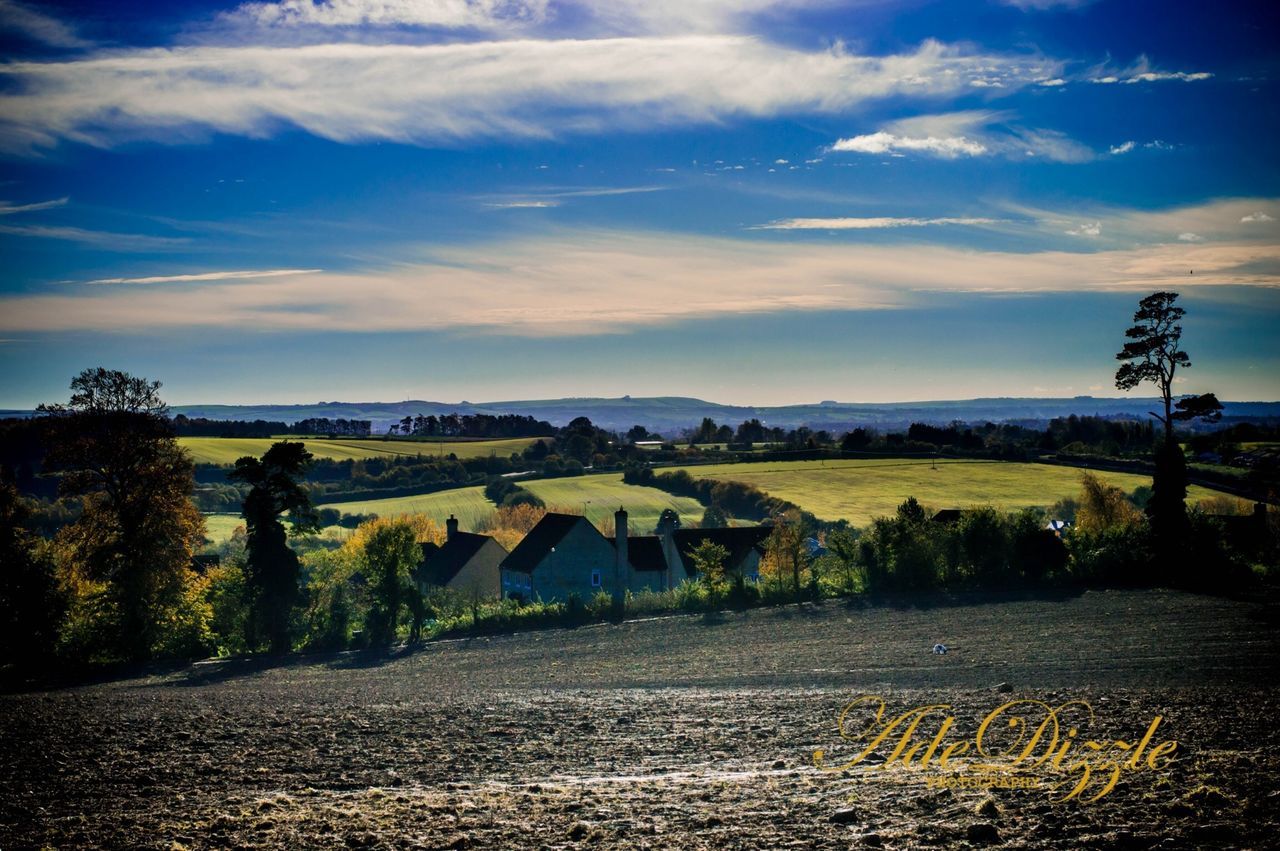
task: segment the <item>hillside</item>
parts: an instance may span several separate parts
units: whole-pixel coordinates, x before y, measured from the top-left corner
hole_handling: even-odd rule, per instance
[[[607,429],[624,430],[639,423],[653,430],[673,434],[696,425],[705,417],[733,425],[757,417],[768,425],[789,428],[805,425],[818,429],[847,429],[857,424],[883,429],[904,428],[914,421],[944,425],[955,420],[1042,423],[1070,414],[1146,418],[1156,401],[1142,397],[1006,398],[888,403],[846,403],[836,402],[783,406],[733,406],[687,397],[623,397],[617,398],[576,398],[449,403],[420,400],[357,403],[331,402],[308,405],[174,405],[173,414],[219,419],[295,421],[312,417],[369,419],[377,432],[407,415],[478,414],[523,414],[561,426],[580,415]],[[1280,402],[1225,401],[1225,418],[1280,419]]]

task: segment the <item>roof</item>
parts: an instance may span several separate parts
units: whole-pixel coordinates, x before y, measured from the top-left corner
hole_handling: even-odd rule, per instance
[[[962,518],[962,509],[952,508],[940,510],[931,517],[933,522],[945,524],[951,524],[957,522]]]
[[[463,532],[455,532],[443,546],[437,547],[433,544],[423,544],[424,561],[420,564],[416,572],[416,579],[426,584],[445,586],[458,574],[486,543],[495,540],[489,536]]]
[[[638,571],[651,571],[660,572],[665,571],[667,567],[661,540],[658,536],[627,537],[628,559],[634,569]],[[610,542],[616,547],[616,539],[610,538]]]
[[[772,531],[768,526],[748,527],[693,529],[680,529],[673,532],[674,540],[687,574],[692,577],[697,573],[689,554],[703,542],[709,540],[726,548],[730,552],[725,568],[730,571],[737,570],[752,550],[761,547]]]
[[[503,569],[529,573],[546,557],[550,550],[560,542],[570,530],[580,522],[586,522],[583,516],[548,512],[538,523],[520,542],[500,564]]]

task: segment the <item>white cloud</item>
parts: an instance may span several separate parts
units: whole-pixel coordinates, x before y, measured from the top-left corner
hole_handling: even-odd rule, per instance
[[[69,48],[88,47],[90,43],[79,37],[72,27],[53,17],[14,0],[0,0],[0,31],[15,32],[26,38],[52,47]]]
[[[1038,85],[1045,87],[1058,87],[1065,86],[1066,82],[1063,78],[1054,78],[1038,81]]]
[[[951,159],[963,156],[978,156],[988,153],[987,147],[981,143],[961,136],[945,137],[907,137],[882,131],[838,140],[828,149],[833,152],[848,152],[872,154],[883,154],[896,151],[924,152]]]
[[[1102,226],[1101,222],[1096,221],[1081,224],[1075,228],[1065,231],[1068,235],[1095,238],[1100,236],[1102,231]]]
[[[837,5],[840,0],[633,0],[277,0],[245,3],[221,17],[224,23],[281,29],[373,27],[413,27],[528,32],[569,26],[578,35],[610,35],[718,33],[747,31],[754,19],[789,9]]]
[[[1136,146],[1134,141],[1130,140],[1115,146],[1111,146],[1110,151],[1111,155],[1122,155],[1131,152]]]
[[[1184,232],[1178,235],[1178,240],[1185,242],[1200,242],[1204,241],[1204,237],[1192,232]]]
[[[758,226],[756,229],[789,230],[842,230],[879,229],[909,227],[923,227],[941,225],[955,225],[976,226],[994,224],[999,220],[987,218],[976,218],[946,217],[937,218],[893,217],[842,217],[838,218],[795,218],[785,219]]]
[[[556,200],[511,200],[513,201],[495,202],[485,202],[485,206],[496,208],[505,209],[538,208],[551,208],[560,206],[560,202]]]
[[[1008,123],[1010,113],[975,110],[912,117],[894,122],[874,133],[839,140],[830,147],[829,151],[884,155],[904,152],[921,153],[948,159],[997,155],[1022,159],[1029,156],[1060,162],[1075,163],[1088,161],[1095,156],[1091,150],[1057,131],[1017,127]]]
[[[341,142],[379,139],[410,143],[452,143],[484,137],[503,140],[717,122],[735,118],[840,112],[874,99],[897,97],[933,98],[965,91],[971,77],[1000,75],[1011,88],[1042,78],[1061,64],[1040,58],[984,55],[929,40],[912,52],[886,56],[856,56],[839,47],[811,53],[736,35],[543,41],[525,40],[429,45],[326,44],[297,47],[207,47],[131,49],[62,62],[9,62],[0,67],[0,148],[26,152],[65,139],[105,146],[133,139],[182,141],[217,132],[264,138],[289,125]]]
[[[458,28],[489,28],[506,24],[539,22],[546,18],[548,0],[280,0],[280,2],[249,2],[241,5],[227,17],[265,26],[280,27],[314,26],[321,27],[386,26],[408,26]]]
[[[1273,217],[1263,212],[1259,211],[1241,217],[1240,222],[1243,223],[1268,222],[1274,221]]]
[[[65,197],[48,201],[20,205],[13,205],[6,201],[0,201],[0,216],[28,212],[38,211],[60,207],[68,204],[69,198]]]
[[[221,271],[217,272],[182,274],[128,278],[106,278],[87,281],[89,285],[143,285],[165,283],[205,282],[214,281],[264,279],[318,273],[324,271],[319,269],[281,269],[275,270]]]
[[[1014,6],[1024,11],[1044,11],[1060,7],[1069,9],[1080,8],[1091,4],[1096,0],[999,0],[1006,5]]]
[[[0,225],[0,234],[7,234],[15,236],[70,241],[107,250],[125,252],[155,250],[179,247],[190,242],[187,238],[160,237],[140,234],[117,233],[85,229],[76,227],[64,227],[25,225]]]
[[[1114,71],[1103,66],[1095,67],[1088,78],[1092,83],[1109,85],[1114,84],[1134,84],[1146,82],[1179,81],[1186,82],[1195,82],[1207,80],[1213,77],[1213,73],[1205,72],[1165,71],[1154,68],[1146,56],[1142,55],[1128,68],[1121,71]]]
[[[430,261],[345,273],[306,273],[256,280],[194,281],[179,287],[100,286],[51,295],[0,296],[0,335],[83,329],[110,331],[165,328],[234,327],[245,329],[354,332],[469,329],[523,336],[598,334],[700,318],[766,313],[870,309],[928,304],[930,292],[1077,292],[1096,289],[1147,292],[1175,286],[1211,291],[1215,285],[1274,286],[1280,284],[1280,245],[1260,243],[1206,245],[1174,243],[1111,251],[986,252],[919,244],[905,246],[710,238],[655,234],[577,231],[437,251]]]
[[[533,193],[521,194],[503,197],[482,196],[480,200],[484,206],[499,208],[548,208],[560,206],[565,199],[614,196],[663,191],[669,188],[664,186],[640,186],[636,187],[596,187],[561,189],[543,189]]]

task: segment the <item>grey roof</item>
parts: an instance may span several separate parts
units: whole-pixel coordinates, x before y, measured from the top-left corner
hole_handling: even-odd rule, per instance
[[[772,530],[767,526],[701,529],[681,529],[674,532],[673,537],[687,575],[692,577],[697,574],[689,554],[704,541],[709,540],[726,548],[729,552],[729,557],[725,566],[726,570],[733,571],[739,569],[746,558],[752,550],[762,548]]]
[[[433,544],[423,544],[424,561],[417,567],[416,578],[419,582],[433,585],[446,586],[487,543],[495,540],[489,536],[463,532],[455,532],[444,545],[437,547]]]
[[[583,516],[555,513],[547,513],[538,523],[520,542],[501,563],[501,568],[526,573],[530,573],[565,536],[575,526],[580,522],[587,522]]]

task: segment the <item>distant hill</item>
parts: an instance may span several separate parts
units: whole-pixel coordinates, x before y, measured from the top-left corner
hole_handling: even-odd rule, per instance
[[[913,422],[944,424],[957,420],[968,422],[1015,422],[1042,427],[1050,419],[1070,414],[1143,418],[1160,403],[1149,397],[996,398],[888,403],[848,403],[829,401],[808,405],[774,406],[732,406],[686,397],[619,397],[448,403],[420,400],[393,402],[324,402],[307,405],[175,405],[172,412],[215,419],[296,421],[313,417],[373,420],[375,434],[405,416],[450,414],[524,414],[562,426],[580,415],[607,429],[624,430],[638,424],[661,433],[675,435],[682,429],[694,427],[705,417],[735,426],[746,419],[758,418],[767,425],[791,428],[800,426],[837,431],[859,426],[887,429],[904,428]],[[1280,421],[1280,402],[1225,402],[1224,417],[1233,420]]]

